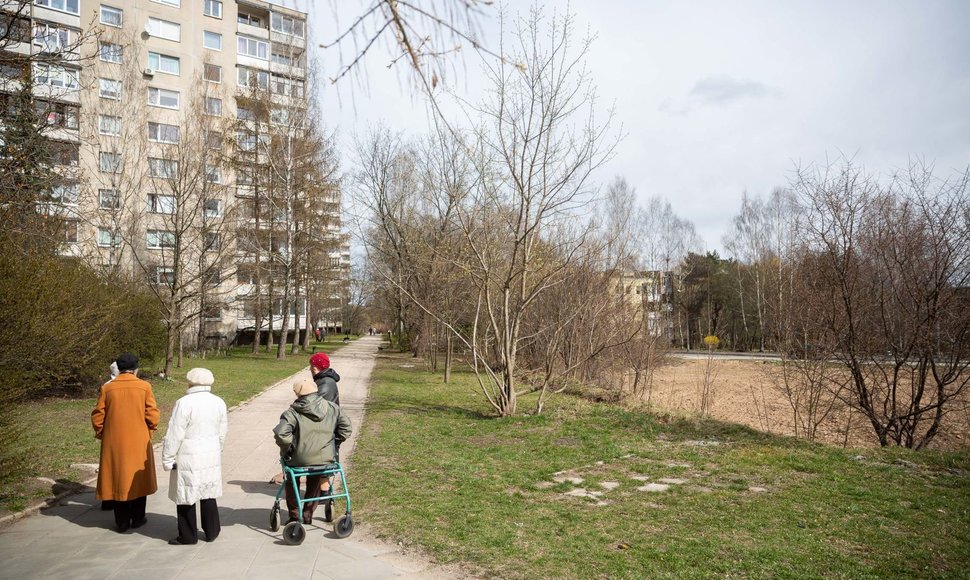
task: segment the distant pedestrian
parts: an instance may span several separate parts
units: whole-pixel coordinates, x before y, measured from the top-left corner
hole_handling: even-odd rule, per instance
[[[216,499],[222,496],[221,456],[228,428],[226,403],[210,391],[215,379],[207,368],[194,368],[186,374],[189,387],[185,395],[176,402],[164,441],[162,452],[163,468],[170,473],[169,497],[176,503],[178,536],[168,542],[173,545],[196,544],[198,540],[196,502],[201,504],[201,522],[206,541],[213,542],[220,535],[221,527]]]
[[[351,436],[351,423],[338,406],[319,395],[315,383],[303,378],[292,385],[297,398],[281,416],[280,421],[274,430],[274,436],[284,462],[291,467],[325,465],[336,461],[336,446]],[[284,485],[289,521],[299,521],[301,516],[304,524],[311,524],[313,513],[319,502],[304,503],[302,514],[292,485]],[[327,481],[322,475],[306,476],[305,498],[319,497],[328,491],[321,492],[321,484]],[[301,482],[296,481],[298,488]]]
[[[120,534],[147,523],[146,513],[147,497],[157,491],[155,468],[151,437],[159,423],[159,413],[150,383],[137,378],[138,357],[126,352],[116,359],[119,376],[101,387],[96,406],[92,412],[91,419],[96,438],[102,440],[96,496],[101,501],[112,500],[116,529]]]
[[[322,332],[320,328],[319,327],[314,330],[315,337],[317,342],[320,342],[322,337]]]

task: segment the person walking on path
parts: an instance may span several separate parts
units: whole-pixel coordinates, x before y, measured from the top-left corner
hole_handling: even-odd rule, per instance
[[[147,497],[157,490],[155,467],[151,438],[158,425],[160,416],[150,383],[137,378],[138,357],[126,352],[116,359],[119,375],[100,389],[97,404],[90,416],[96,439],[102,440],[96,495],[100,501],[113,500],[114,518],[119,534],[147,523],[146,513]]]
[[[225,401],[210,392],[215,378],[207,368],[194,368],[187,373],[188,391],[175,404],[161,452],[163,468],[170,473],[169,496],[176,504],[178,536],[168,542],[174,545],[197,544],[198,538],[196,503],[201,504],[201,520],[206,542],[212,542],[220,535],[221,528],[216,499],[222,496],[222,469],[221,458],[228,429],[228,414]]]
[[[337,405],[340,405],[338,385],[337,384],[340,380],[340,376],[334,369],[330,368],[330,360],[327,354],[320,352],[312,355],[309,362],[311,374],[314,382],[317,386],[319,394],[327,400]]]
[[[275,439],[285,463],[290,467],[319,466],[333,463],[336,458],[336,445],[348,439],[352,430],[350,421],[337,405],[325,399],[319,394],[315,383],[305,379],[294,381],[293,390],[297,398],[281,416],[279,423],[274,430]],[[300,520],[299,505],[292,486],[288,481],[284,488],[290,522]],[[319,497],[323,476],[306,476],[306,489],[304,497]],[[311,524],[314,511],[319,502],[310,502],[303,506],[302,523]],[[298,479],[297,488],[302,484]]]

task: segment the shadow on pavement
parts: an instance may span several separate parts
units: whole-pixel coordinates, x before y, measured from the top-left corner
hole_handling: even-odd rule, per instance
[[[226,482],[229,485],[236,485],[243,491],[248,494],[261,494],[275,498],[279,488],[279,484],[262,481],[247,481],[235,480]],[[272,502],[267,502],[268,508]]]

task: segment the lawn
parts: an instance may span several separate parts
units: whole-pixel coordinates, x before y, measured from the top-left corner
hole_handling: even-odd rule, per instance
[[[28,446],[26,458],[13,472],[3,474],[3,487],[0,491],[0,513],[17,511],[38,500],[51,495],[51,486],[38,481],[38,477],[61,480],[68,484],[80,482],[92,475],[89,471],[72,468],[71,464],[97,464],[99,455],[99,442],[94,438],[89,416],[97,398],[49,398],[22,404],[10,417],[12,426]],[[283,360],[276,359],[274,355],[263,353],[252,355],[248,347],[233,349],[228,356],[208,357],[204,359],[186,358],[181,369],[175,369],[173,380],[152,379],[153,391],[161,411],[161,424],[154,438],[157,444],[165,433],[167,419],[176,400],[184,394],[187,387],[185,375],[192,368],[200,366],[211,370],[215,378],[213,392],[223,398],[229,407],[251,398],[267,387],[307,366],[308,354],[289,355]],[[333,335],[323,344],[312,343],[320,350],[336,351],[343,345],[341,336]]]
[[[552,399],[543,415],[493,419],[469,373],[457,373],[449,386],[405,357],[381,356],[376,370],[363,430],[356,449],[350,482],[358,518],[374,526],[380,534],[421,548],[442,562],[462,564],[478,575],[507,578],[776,577],[965,577],[970,567],[970,453],[914,452],[896,449],[843,449],[762,434],[742,426],[633,412],[567,395]]]

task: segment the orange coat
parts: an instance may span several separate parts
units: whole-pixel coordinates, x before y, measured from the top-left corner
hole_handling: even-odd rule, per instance
[[[151,435],[157,428],[160,416],[150,384],[129,373],[122,373],[118,377],[102,386],[97,403],[91,418],[96,438],[101,440],[100,466],[97,485],[97,499],[102,500],[117,500],[126,501],[153,494],[157,489],[154,454],[151,444]]]

